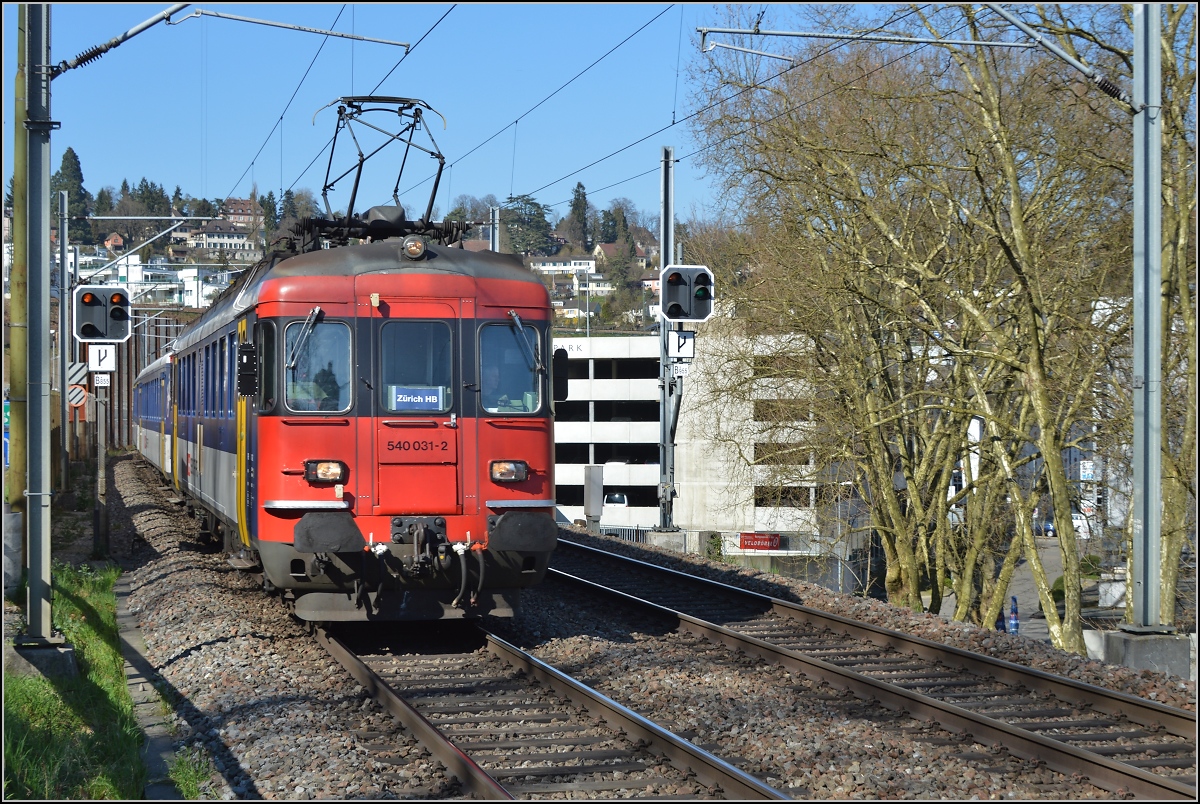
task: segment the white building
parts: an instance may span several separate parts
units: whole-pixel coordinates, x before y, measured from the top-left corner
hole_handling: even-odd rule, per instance
[[[185,307],[200,308],[207,307],[215,296],[228,287],[242,269],[217,268],[202,266],[185,266],[180,267],[177,274],[180,285],[180,295],[178,303]]]
[[[751,466],[744,456],[771,449],[771,443],[801,438],[807,423],[799,422],[784,433],[757,420],[761,400],[768,403],[786,389],[757,387],[750,400],[714,405],[705,378],[725,365],[717,356],[717,342],[705,343],[705,325],[699,325],[694,358],[683,382],[682,402],[675,442],[673,524],[689,534],[686,544],[701,545],[712,534],[719,534],[723,554],[751,563],[818,557],[833,562],[821,582],[849,590],[855,583],[844,560],[864,555],[868,546],[865,534],[837,528],[837,522],[852,517],[851,506],[842,502],[837,510],[825,503],[834,490],[800,467],[782,497],[768,466]],[[584,520],[583,497],[585,466],[603,465],[605,494],[624,493],[626,505],[603,507],[600,527],[654,529],[659,526],[660,342],[657,335],[636,336],[556,337],[554,347],[568,350],[568,401],[555,403],[556,491],[559,521]]]
[[[569,360],[568,401],[556,403],[555,423],[557,496],[560,521],[570,522],[583,518],[584,467],[603,463],[605,492],[621,491],[627,494],[628,507],[605,509],[602,525],[654,527],[659,521],[657,490],[659,479],[659,341],[653,336],[618,336],[610,337],[555,337],[554,347],[566,349]]]
[[[599,298],[609,295],[613,292],[612,283],[601,274],[593,273],[578,273],[573,275],[573,290],[576,297],[583,297],[590,296]]]
[[[262,258],[262,252],[254,242],[248,229],[238,224],[220,220],[207,222],[204,226],[193,230],[189,236],[188,245],[190,249],[205,251],[211,254],[223,253],[231,260],[239,262],[254,262]]]
[[[549,258],[538,258],[530,261],[529,266],[532,271],[543,274],[550,275],[591,274],[596,271],[596,259],[565,259],[557,260]]]

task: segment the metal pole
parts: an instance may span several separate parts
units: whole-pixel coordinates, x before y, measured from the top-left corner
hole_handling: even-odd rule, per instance
[[[660,528],[667,529],[673,528],[674,454],[670,410],[676,383],[668,357],[670,321],[660,317],[659,327],[660,357],[660,480],[659,488]],[[662,167],[660,233],[660,261],[668,261],[674,252],[673,227],[674,220],[673,147],[663,146]]]
[[[1159,4],[1134,4],[1134,108],[1138,110],[1134,118],[1134,285],[1133,306],[1134,330],[1133,403],[1134,410],[1133,459],[1133,629],[1161,631],[1160,601],[1161,577],[1161,415],[1162,393],[1161,350],[1162,313],[1161,300],[1161,159],[1162,137],[1161,114],[1161,12]]]
[[[97,464],[96,499],[94,505],[93,528],[93,553],[98,557],[106,556],[108,552],[108,515],[106,503],[106,462],[108,415],[108,391],[98,390],[96,404]]]
[[[79,409],[75,409],[72,415],[72,428],[71,455],[78,459],[81,454],[80,439],[84,424],[80,420]],[[71,348],[71,361],[77,364],[80,360],[80,345],[73,335],[73,310],[68,307],[69,323],[68,331],[72,334],[69,340]],[[79,249],[76,245],[73,249],[74,262],[72,268],[70,285],[72,289],[78,284],[80,259]]]
[[[27,319],[29,327],[27,346],[27,475],[26,479],[28,558],[28,583],[26,644],[51,644],[50,513],[51,494],[50,405],[49,304],[50,254],[49,240],[50,212],[50,131],[55,125],[50,119],[49,25],[50,21],[50,4],[29,4],[28,9],[28,163],[29,180],[28,205],[28,280]]]
[[[71,296],[68,274],[67,247],[68,231],[68,192],[62,189],[59,193],[59,242],[60,248],[58,338],[59,351],[60,441],[61,483],[60,490],[64,493],[69,490],[69,462],[67,432],[68,413],[67,394],[67,380],[69,348],[72,338],[67,322]]]
[[[14,102],[13,249],[13,259],[10,271],[10,297],[8,311],[9,364],[8,369],[10,416],[9,466],[5,476],[6,526],[10,526],[9,513],[15,514],[13,526],[19,526],[22,536],[26,531],[25,517],[27,506],[23,491],[26,487],[26,437],[27,421],[26,386],[28,377],[26,364],[28,328],[27,324],[28,228],[28,137],[26,133],[28,83],[27,79],[28,5],[21,3],[18,7],[17,70],[14,83]],[[21,564],[28,566],[27,551]]]

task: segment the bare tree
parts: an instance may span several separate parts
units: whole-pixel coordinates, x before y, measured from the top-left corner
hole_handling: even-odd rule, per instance
[[[713,52],[702,67],[700,97],[729,99],[699,115],[696,132],[707,169],[723,180],[727,198],[753,211],[744,278],[727,293],[751,350],[742,361],[762,361],[763,335],[795,334],[803,337],[769,341],[804,347],[775,360],[791,381],[811,390],[821,466],[850,463],[888,558],[887,588],[890,599],[921,609],[921,587],[928,586],[936,610],[945,570],[956,571],[957,617],[974,616],[987,623],[999,612],[1008,576],[1022,552],[1032,568],[1052,637],[1058,647],[1083,653],[1080,607],[1080,558],[1070,514],[1080,490],[1064,464],[1064,451],[1092,434],[1099,380],[1113,345],[1128,333],[1109,315],[1108,294],[1128,281],[1128,183],[1117,154],[1129,152],[1128,131],[1115,104],[1099,104],[1064,75],[1070,68],[1040,55],[947,45],[920,49],[859,45],[838,50],[809,44],[793,54],[799,67],[774,77],[759,59],[731,51]],[[984,40],[998,31],[972,7],[915,8],[901,32]],[[1065,613],[1061,621],[1034,539],[1032,511],[1045,498],[1053,504],[1064,569]],[[951,481],[970,453],[979,455],[961,492],[950,494]],[[984,442],[973,446],[968,436],[972,420],[983,422]],[[948,507],[966,501],[963,527]],[[976,578],[983,557],[993,566]]]

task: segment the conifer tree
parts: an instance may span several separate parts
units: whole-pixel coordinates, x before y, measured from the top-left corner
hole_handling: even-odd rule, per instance
[[[588,228],[588,203],[585,187],[581,182],[576,185],[567,218],[566,236],[571,245],[583,249],[587,248],[590,235]]]
[[[53,208],[57,209],[58,192],[65,190],[68,194],[67,213],[70,218],[82,218],[87,216],[89,207],[92,203],[91,194],[83,187],[83,175],[80,160],[72,148],[68,147],[63,154],[60,169],[51,177],[51,194]],[[90,227],[70,225],[69,234],[87,244],[91,242]]]

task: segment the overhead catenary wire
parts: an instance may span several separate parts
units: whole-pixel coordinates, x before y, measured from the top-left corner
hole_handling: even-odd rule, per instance
[[[376,85],[371,91],[372,96],[392,74],[407,58],[441,23],[458,5],[454,4],[414,43],[381,80]],[[291,189],[303,178],[316,162],[332,144],[334,139],[332,135],[322,148],[315,154],[313,158],[305,168],[287,188]]]
[[[676,119],[678,96],[679,73],[680,73],[679,65],[681,58],[683,32],[684,10],[684,6],[680,3],[680,18],[679,31],[677,41],[677,55],[675,84],[673,100],[672,119],[673,124]]]
[[[835,87],[817,96],[786,108],[782,112],[764,120],[753,122],[747,127],[716,142],[699,148],[689,153],[677,158],[678,162],[721,145],[731,140],[741,136],[761,125],[772,122],[803,107],[822,99],[850,86],[863,78],[874,74],[892,65],[933,44],[934,43],[922,43],[915,48],[888,61],[875,68],[868,71],[850,81]],[[968,26],[964,23],[963,28]]]
[[[453,161],[451,165],[461,162],[510,128],[565,89],[625,44],[652,24],[676,4],[671,4],[627,36],[582,70],[516,118],[512,123],[506,125]],[[404,190],[404,193],[410,192],[433,178],[435,174],[431,175]]]
[[[276,122],[248,166],[239,177],[226,197],[230,197],[251,169],[276,130],[280,130],[281,154],[281,166],[282,164],[282,125],[284,117],[295,99],[329,39],[329,35],[325,35],[321,43],[296,87]],[[337,24],[347,5],[343,4],[333,22],[329,27],[333,28]],[[254,202],[258,199],[250,199]]]
[[[811,63],[822,56],[827,55],[844,46],[847,42],[840,42],[802,62],[792,62],[790,66],[759,82],[744,88],[727,97],[719,99],[705,107],[695,111],[681,119],[670,123],[596,160],[530,192],[531,196],[617,155],[688,120],[749,92],[760,88],[767,83],[775,80],[794,69]],[[912,10],[897,18],[895,14],[874,30],[880,30],[888,25],[898,22],[920,10],[921,8]],[[658,167],[609,185],[606,189],[644,176],[659,169]],[[568,203],[569,200],[547,205],[553,207]],[[678,157],[675,162],[681,162],[684,157]]]
[[[509,199],[513,197],[512,192],[515,181],[515,163],[517,147],[517,139],[519,118],[512,124],[513,130],[513,144],[512,167],[510,177],[510,184]]]
[[[728,136],[717,142],[702,147],[676,158],[677,163],[720,145],[744,134],[759,125],[770,122],[829,95],[851,84],[847,83],[834,88],[818,97],[809,99],[787,109],[772,118],[754,123],[747,128]],[[845,44],[857,40],[848,40],[832,47],[803,62],[796,62],[762,82],[752,85],[691,114],[678,121],[682,123],[746,92],[758,88],[767,81],[773,80],[798,67],[805,66],[821,56],[829,53]],[[673,127],[677,123],[672,123],[657,130],[563,177],[532,191],[530,196],[577,174]],[[652,173],[657,173],[661,169],[657,166],[651,169],[612,183],[592,192],[598,192],[636,180]],[[871,75],[928,46],[933,43],[921,43],[919,46],[864,74],[864,76]],[[570,198],[546,206],[557,207],[570,202]],[[905,18],[887,20],[877,30]],[[965,24],[949,32],[954,33],[966,27]],[[908,12],[904,17],[916,13],[918,9]]]

